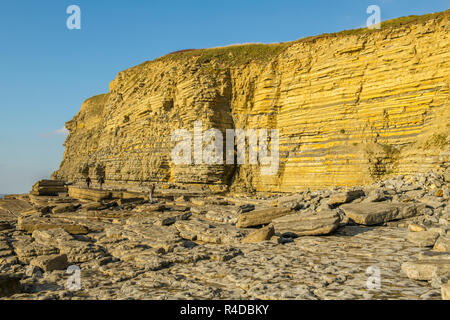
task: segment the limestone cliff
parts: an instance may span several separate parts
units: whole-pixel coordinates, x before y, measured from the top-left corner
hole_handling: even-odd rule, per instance
[[[245,45],[220,48],[177,52],[123,71],[111,82],[109,93],[93,97],[84,102],[79,113],[65,125],[70,132],[65,144],[64,158],[58,171],[53,174],[54,178],[76,181],[87,175],[104,175],[107,184],[118,186],[138,184],[143,181],[153,181],[199,185],[218,190],[231,186],[235,190],[273,192],[290,192],[308,188],[321,188],[337,185],[361,185],[390,174],[410,174],[429,170],[449,161],[450,107],[449,101],[450,65],[450,10],[441,13],[419,17],[409,17],[383,23],[381,30],[361,29],[303,39],[289,43],[266,45]],[[202,121],[203,129],[216,128],[224,132],[229,128],[275,128],[279,130],[280,146],[280,167],[275,176],[263,176],[255,165],[174,165],[170,155],[175,143],[171,141],[172,132],[179,127],[192,131],[194,121]]]

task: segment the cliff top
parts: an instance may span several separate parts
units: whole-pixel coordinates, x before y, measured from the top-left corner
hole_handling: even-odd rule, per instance
[[[168,54],[151,61],[147,61],[142,64],[146,64],[155,61],[187,60],[194,57],[198,58],[197,62],[201,64],[209,61],[214,58],[219,60],[224,63],[237,64],[247,63],[252,61],[263,62],[268,62],[288,47],[296,43],[303,42],[313,42],[319,39],[355,35],[360,35],[374,33],[388,29],[395,29],[417,24],[423,24],[431,20],[442,21],[443,18],[450,19],[450,9],[445,11],[418,16],[416,15],[401,17],[381,22],[381,29],[375,29],[361,28],[348,30],[332,33],[327,33],[315,36],[312,36],[288,42],[276,43],[271,44],[253,43],[232,45],[221,47],[202,49],[191,49],[179,50]]]

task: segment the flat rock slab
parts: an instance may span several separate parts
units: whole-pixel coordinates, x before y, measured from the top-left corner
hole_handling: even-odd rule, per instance
[[[3,226],[0,226],[0,230],[4,230],[8,229],[14,225],[16,224],[18,215],[6,210],[2,209],[0,209],[0,224]]]
[[[205,219],[209,220],[213,222],[223,223],[236,224],[238,220],[239,215],[235,209],[217,208],[219,209],[216,209],[208,210],[206,214],[205,215]]]
[[[8,221],[1,221],[0,219],[0,231],[6,230],[14,228],[12,224]]]
[[[90,203],[86,203],[82,205],[82,210],[87,211],[99,211],[106,210],[107,208],[107,206],[101,203],[97,202],[92,202]]]
[[[33,185],[32,189],[31,194],[36,195],[40,195],[57,196],[59,193],[63,193],[67,192],[67,187],[65,186],[65,182],[60,180],[40,180]]]
[[[240,214],[252,211],[256,210],[255,209],[255,205],[253,204],[242,204],[244,205],[240,205],[236,210],[237,213]]]
[[[161,212],[165,210],[165,208],[164,204],[157,203],[159,204],[145,204],[136,206],[133,210],[133,211],[138,212],[148,213],[153,212]]]
[[[187,221],[176,221],[175,226],[180,233],[181,237],[188,240],[206,242],[204,243],[227,244],[238,244],[245,235],[245,233],[235,227],[228,225],[213,225],[207,222],[202,221],[198,220],[191,220]]]
[[[272,222],[275,219],[292,213],[291,209],[285,208],[267,208],[269,209],[258,210],[245,213],[239,215],[238,220],[236,226],[240,228],[244,228],[258,226],[268,224]]]
[[[0,298],[9,296],[20,293],[21,291],[20,278],[14,275],[2,274],[0,274]]]
[[[339,227],[340,217],[337,212],[329,210],[323,210],[319,213],[311,211],[303,212],[305,213],[287,215],[273,220],[273,224],[276,232],[281,234],[286,233],[292,233],[298,236],[317,235],[325,235],[334,231]]]
[[[438,239],[435,243],[433,249],[434,251],[443,252],[450,252],[450,237],[443,235],[438,238]]]
[[[0,235],[0,264],[1,262],[1,258],[9,256],[13,254],[13,253],[10,246],[9,245],[7,240],[6,237]]]
[[[271,239],[271,237],[275,235],[275,230],[272,224],[268,226],[264,227],[253,232],[249,234],[244,238],[243,238],[241,242],[244,243],[255,243]]]
[[[37,230],[33,231],[32,236],[34,238],[35,242],[44,245],[54,245],[57,243],[65,241],[69,241],[73,239],[73,237],[62,228],[52,228],[54,229],[49,229]]]
[[[29,210],[33,208],[31,204],[29,202],[21,200],[13,199],[0,199],[0,209],[2,209],[13,214],[18,214],[24,211],[25,211]]]
[[[150,246],[155,249],[162,249],[167,252],[172,251],[174,247],[178,245],[182,240],[177,230],[174,226],[161,226],[150,224],[132,224],[126,225],[123,229],[123,236],[130,240],[142,243]]]
[[[448,252],[439,252],[431,250],[427,251],[424,251],[419,253],[418,255],[418,259],[421,260],[449,260],[449,264],[450,262],[450,253]]]
[[[36,230],[31,234],[35,241],[33,243],[34,245],[38,244],[38,245],[54,247],[58,249],[60,254],[66,254],[69,262],[80,263],[95,259],[101,258],[105,255],[104,250],[100,247],[92,243],[85,241],[80,241],[76,240],[62,228],[54,228],[56,229]]]
[[[57,244],[58,249],[61,254],[66,254],[68,261],[72,263],[83,263],[92,260],[96,260],[102,258],[105,254],[104,249],[92,243],[84,241],[71,240],[69,241],[62,241]]]
[[[55,219],[39,217],[30,216],[18,217],[18,230],[23,231],[30,233],[36,230],[43,230],[48,229],[61,228],[70,234],[75,235],[86,235],[89,231],[87,227],[83,225],[77,224],[71,221],[66,221],[65,219],[61,219],[55,218]]]
[[[112,193],[109,191],[100,190],[94,189],[88,189],[71,186],[72,187],[68,187],[68,193],[71,198],[82,200],[98,201],[110,199],[112,198]]]
[[[73,212],[77,210],[78,206],[75,205],[70,203],[61,203],[63,204],[58,204],[53,208],[52,209],[52,213],[60,213]]]
[[[59,252],[58,248],[52,244],[48,244],[44,245],[35,241],[32,241],[31,237],[23,237],[18,240],[12,243],[14,250],[20,261],[26,264],[29,264],[31,260],[38,256],[58,254]]]
[[[377,202],[375,203],[368,203],[346,204],[342,205],[340,208],[344,210],[346,216],[353,220],[355,223],[365,225],[375,225],[394,220],[409,218],[417,215],[420,209],[423,205],[403,203]]]
[[[170,261],[167,259],[165,259],[156,255],[152,252],[148,253],[148,254],[145,252],[135,256],[133,261],[137,266],[142,267],[147,271],[155,271],[160,270],[170,265]]]
[[[411,279],[416,280],[426,280],[430,281],[435,276],[441,277],[446,276],[450,276],[450,265],[449,260],[439,260],[432,259],[428,260],[420,260],[413,262],[406,262],[402,264],[401,268],[404,273]]]
[[[409,232],[408,236],[408,240],[416,245],[420,247],[433,247],[436,241],[439,236],[439,233],[430,231],[420,231],[418,232]]]
[[[365,195],[364,191],[360,190],[355,190],[351,191],[346,191],[331,195],[328,201],[328,205],[334,206],[350,202]]]
[[[40,256],[30,261],[31,266],[36,266],[47,272],[47,271],[62,270],[66,269],[68,265],[68,261],[67,256],[66,254],[54,254],[56,255]]]

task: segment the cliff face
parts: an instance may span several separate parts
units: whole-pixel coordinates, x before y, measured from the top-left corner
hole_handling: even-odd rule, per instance
[[[65,144],[66,150],[59,170],[52,174],[54,178],[76,181],[86,175],[104,175],[107,185],[130,185],[145,181],[153,181],[201,185],[218,191],[229,185],[237,191],[276,191],[287,192],[338,185],[361,185],[390,174],[409,174],[427,171],[449,161],[450,109],[449,99],[450,67],[450,24],[448,11],[409,23],[396,25],[385,24],[381,30],[372,32],[359,31],[321,36],[278,45],[248,45],[174,53],[121,72],[110,84],[110,92],[87,100],[79,112],[66,126],[70,133]],[[174,165],[170,154],[176,143],[170,140],[174,129],[187,129],[192,132],[195,121],[202,121],[203,130],[215,128],[223,132],[227,129],[278,129],[280,157],[278,174],[263,176],[256,165]]]

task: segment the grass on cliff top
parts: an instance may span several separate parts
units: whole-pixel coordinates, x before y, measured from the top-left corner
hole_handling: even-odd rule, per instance
[[[244,64],[254,61],[261,62],[268,62],[292,44],[292,42],[285,42],[287,43],[265,44],[250,44],[234,45],[223,47],[204,49],[190,49],[177,51],[156,59],[157,60],[171,60],[169,61],[178,60],[176,61],[197,57],[197,62],[201,64],[210,62],[213,59],[217,59],[221,62],[231,65]]]
[[[389,28],[393,29],[415,24],[422,24],[431,19],[436,19],[439,23],[446,16],[448,20],[450,16],[450,9],[442,12],[428,14],[417,16],[418,15],[413,15],[402,17],[397,18],[381,22],[381,30]],[[358,34],[371,33],[379,31],[377,29],[359,28],[360,29],[344,30],[335,34],[336,35],[353,35]],[[330,35],[335,35],[333,34],[327,34]]]
[[[270,44],[262,44],[256,43],[252,44],[232,45],[223,47],[204,49],[189,49],[176,51],[156,59],[153,61],[176,61],[189,60],[196,57],[198,58],[197,62],[201,64],[207,63],[213,59],[217,59],[221,62],[231,65],[236,65],[248,63],[253,61],[258,62],[269,62],[287,48],[293,44],[301,42],[313,42],[318,39],[343,36],[369,34],[387,29],[393,29],[415,24],[422,24],[427,21],[433,19],[440,21],[443,19],[450,19],[450,9],[442,12],[435,13],[418,16],[414,15],[393,19],[381,22],[381,30],[374,29],[362,28],[342,31],[335,33],[323,34],[316,36],[312,36],[289,42]]]
[[[388,29],[395,29],[403,27],[410,25],[418,24],[422,24],[430,20],[434,19],[439,22],[443,19],[447,19],[450,20],[450,9],[445,11],[441,12],[422,15],[421,16],[413,15],[402,17],[397,18],[381,22],[381,29],[357,28],[359,29],[344,30],[339,32],[333,33],[327,33],[315,36],[308,37],[297,40],[291,43],[308,42],[313,42],[316,40],[324,38],[329,38],[341,36],[345,36],[360,35],[369,34],[381,31]]]

